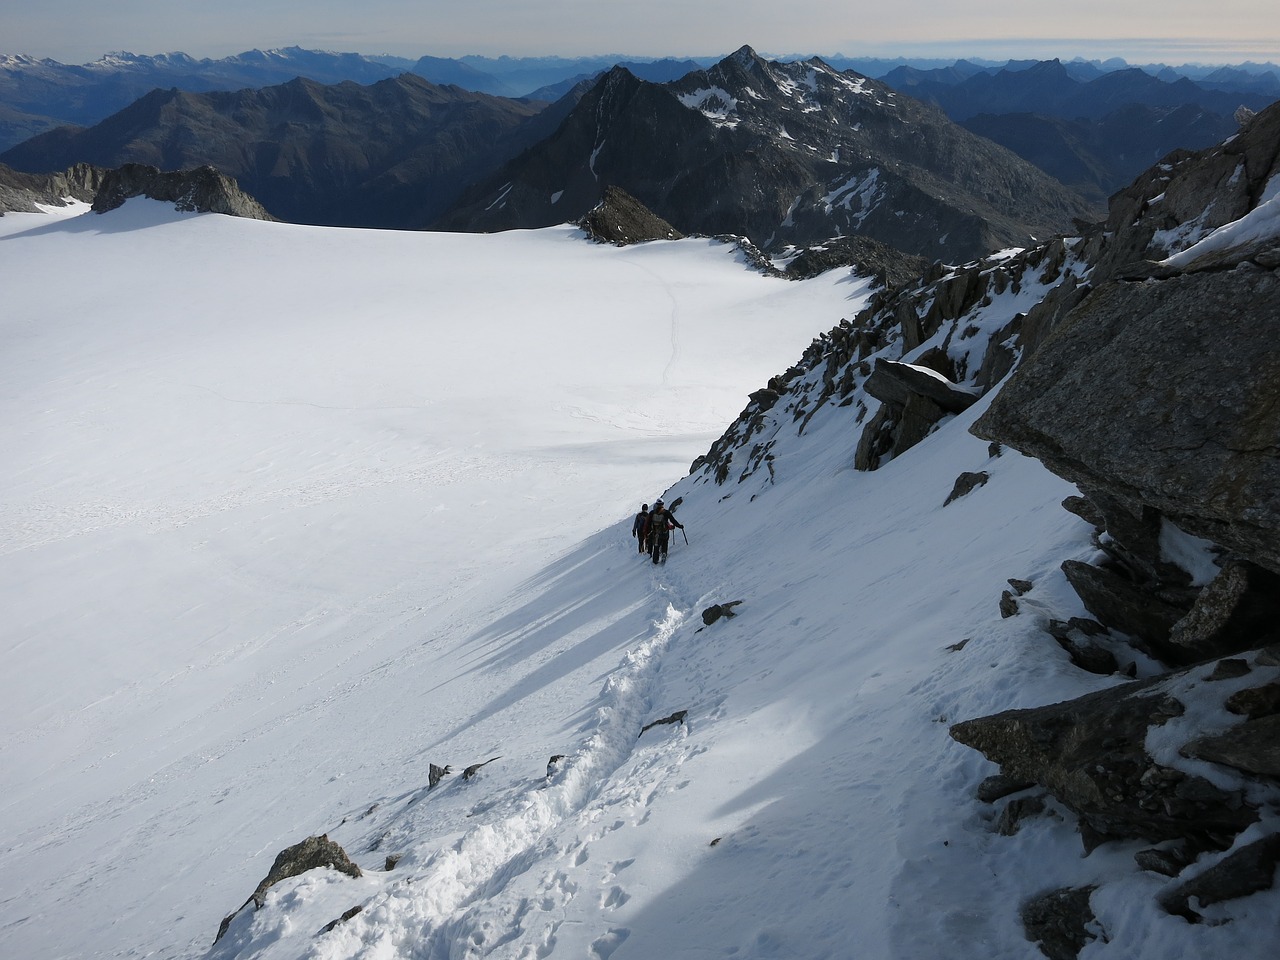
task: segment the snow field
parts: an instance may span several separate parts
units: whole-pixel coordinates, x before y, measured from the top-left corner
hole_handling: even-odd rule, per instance
[[[836,277],[804,286],[760,277],[723,246],[701,240],[619,249],[586,243],[570,228],[484,237],[327,230],[176,213],[144,200],[104,216],[0,218],[5,469],[0,548],[6,614],[0,640],[10,668],[0,680],[0,806],[5,812],[3,901],[13,920],[0,928],[0,953],[30,956],[202,955],[223,914],[241,902],[281,847],[425,783],[426,758],[462,765],[512,751],[511,734],[539,724],[512,718],[512,704],[541,704],[562,725],[567,674],[585,710],[606,671],[651,622],[643,594],[618,609],[646,608],[611,633],[599,625],[621,616],[602,586],[595,602],[576,593],[580,571],[568,570],[562,609],[540,606],[537,592],[572,545],[634,509],[698,455],[776,364],[859,303],[865,287]],[[482,734],[502,743],[484,757],[435,753],[448,730],[467,731],[497,682],[511,703]],[[533,624],[518,657],[488,646]],[[545,769],[546,736],[538,731],[527,749]],[[544,643],[576,637],[559,659]],[[453,734],[461,750],[490,744]]]
[[[721,486],[685,478],[664,493],[688,528],[661,567],[636,554],[630,514],[686,469],[766,378],[789,365],[813,334],[856,312],[866,288],[836,273],[798,285],[748,273],[727,249],[696,241],[618,249],[585,245],[566,229],[480,238],[323,231],[171,214],[131,202],[121,220],[43,226],[0,242],[0,283],[25,292],[4,324],[6,393],[0,423],[15,452],[4,503],[6,605],[19,613],[0,641],[29,684],[6,681],[0,744],[4,822],[1,953],[28,956],[204,956],[219,919],[243,901],[282,847],[327,831],[366,871],[359,881],[318,870],[275,886],[262,910],[240,912],[209,958],[864,958],[1018,960],[1036,956],[1016,913],[1030,892],[1095,882],[1100,934],[1080,958],[1268,957],[1280,924],[1280,891],[1232,904],[1237,923],[1191,926],[1155,906],[1166,880],[1135,868],[1135,844],[1106,844],[1085,858],[1071,816],[1054,804],[1009,838],[992,830],[1002,805],[978,804],[972,791],[995,767],[946,734],[956,720],[1073,697],[1118,682],[1076,670],[1042,625],[1085,612],[1058,568],[1064,558],[1092,559],[1091,528],[1059,506],[1075,489],[1012,450],[997,457],[967,431],[985,400],[873,474],[854,472],[851,417],[815,415],[802,438],[784,426],[769,470]],[[49,301],[55,271],[91,250],[117,289]],[[990,333],[1037,291],[1029,283],[976,319]],[[1014,618],[996,606],[1009,576],[1033,581]],[[943,508],[957,474],[982,469],[990,481]],[[734,599],[738,616],[703,627],[700,610]],[[134,261],[164,278],[143,299]],[[451,764],[453,774],[428,791],[428,764]],[[320,929],[356,905],[362,912],[325,934]],[[681,709],[686,723],[640,728]]]

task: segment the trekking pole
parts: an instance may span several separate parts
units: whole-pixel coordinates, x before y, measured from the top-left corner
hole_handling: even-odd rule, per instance
[[[682,533],[687,546],[689,543],[687,533],[684,527],[681,527]]]

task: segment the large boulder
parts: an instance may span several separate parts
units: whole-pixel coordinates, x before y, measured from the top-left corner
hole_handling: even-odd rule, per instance
[[[1115,282],[1104,285],[1071,312],[1035,355],[1023,363],[972,430],[981,437],[1006,443],[1039,459],[1065,479],[1153,508],[1184,530],[1223,545],[1274,572],[1280,572],[1280,459],[1276,456],[1280,424],[1280,280],[1275,273],[1246,262],[1230,270],[1206,271],[1139,283]]]
[[[1145,750],[1148,730],[1184,713],[1184,706],[1161,688],[1160,678],[1104,690],[1070,701],[1028,709],[1012,710],[959,723],[951,727],[951,736],[1000,764],[1002,774],[1018,782],[1032,782],[1046,789],[1080,817],[1082,837],[1089,848],[1109,839],[1138,838],[1155,842],[1187,838],[1202,848],[1222,846],[1258,817],[1241,792],[1221,789],[1206,779],[1157,763]]]
[[[232,921],[239,912],[252,901],[257,910],[264,905],[267,891],[278,882],[296,876],[313,869],[328,867],[358,879],[362,874],[358,865],[351,861],[341,846],[324,835],[310,837],[281,851],[277,856],[267,875],[259,884],[248,900],[239,908],[223,919],[215,939],[215,944],[225,935]]]
[[[1094,931],[1096,920],[1090,902],[1094,886],[1053,890],[1034,898],[1023,905],[1020,912],[1027,938],[1035,943],[1049,960],[1074,960],[1085,945],[1098,937]]]
[[[916,396],[927,398],[947,413],[961,413],[978,400],[978,393],[950,381],[939,373],[925,366],[906,363],[881,358],[877,360],[871,375],[863,385],[868,394],[884,402],[905,406]]]

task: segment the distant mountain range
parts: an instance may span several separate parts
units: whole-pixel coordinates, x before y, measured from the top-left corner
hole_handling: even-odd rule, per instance
[[[1238,85],[1197,82],[1175,74],[1156,77],[1138,68],[1102,72],[1058,59],[1007,66],[997,71],[983,70],[963,60],[946,69],[927,70],[899,67],[880,78],[892,87],[938,104],[954,119],[963,120],[980,113],[998,114],[1034,111],[1054,116],[1098,119],[1126,104],[1171,108],[1191,104],[1229,115],[1241,103],[1258,111],[1280,97],[1280,78],[1271,73],[1252,75],[1236,70],[1234,74],[1246,79]],[[1224,76],[1232,72],[1224,70],[1215,74]]]
[[[648,60],[611,55],[584,57],[421,57],[417,59],[307,50],[296,47],[249,51],[221,59],[198,59],[179,52],[154,56],[115,52],[86,65],[66,65],[50,59],[0,55],[0,151],[60,125],[93,125],[155,88],[175,88],[191,92],[256,88],[284,83],[298,76],[328,85],[348,80],[367,85],[409,71],[437,84],[500,96],[555,100],[582,80],[591,79],[620,64],[642,79],[663,83],[718,62],[722,56]],[[933,89],[976,77],[1023,72],[1038,62],[859,58],[838,56],[822,58],[838,71],[851,69],[928,100]],[[1273,100],[1280,96],[1280,66],[1248,63],[1222,67],[1148,65],[1141,71],[1169,85],[1181,79],[1194,80],[1200,92],[1245,93]],[[1114,72],[1132,69],[1124,60],[1066,62],[1062,68],[1082,84]],[[1002,112],[985,106],[964,113]],[[777,58],[790,61],[810,59],[808,55]]]
[[[595,83],[583,82],[553,106],[438,86],[410,73],[365,86],[349,82],[327,85],[301,79],[257,90],[197,93],[157,89],[90,129],[60,127],[0,154],[0,162],[33,174],[59,171],[81,162],[109,169],[133,162],[171,170],[209,164],[234,178],[276,218],[313,224],[482,231],[539,226],[579,219],[597,205],[610,185],[626,190],[681,232],[742,235],[771,252],[821,242],[837,236],[865,236],[914,255],[955,262],[1071,228],[1072,217],[1091,218],[1097,210],[1033,166],[949,121],[942,112],[857,74],[837,72],[819,60],[803,63],[768,62],[746,46],[721,62],[667,84],[647,81],[618,66]]]
[[[1198,148],[1232,135],[1239,108],[1259,109],[1280,86],[1280,71],[1268,64],[1203,70],[1195,82],[1172,68],[1137,70],[1121,62],[1023,61],[989,64],[963,60],[932,66],[896,61],[768,61],[747,47],[720,61],[656,59],[614,66],[618,58],[393,58],[305,51],[295,47],[204,61],[177,53],[151,57],[117,53],[78,68],[26,57],[0,57],[0,135],[20,138],[0,160],[27,173],[53,173],[83,162],[110,169],[132,161],[170,170],[209,164],[230,175],[280,219],[332,225],[489,230],[581,218],[611,185],[624,189],[683,232],[740,234],[773,251],[839,236],[866,236],[916,255],[953,261],[1069,228],[1073,217],[1092,219],[1103,199],[1172,150]],[[839,67],[855,62],[882,71],[885,83]],[[117,101],[115,112],[93,119]]]
[[[1158,77],[1136,67],[1104,72],[1091,65],[1053,60],[1008,66],[992,72],[963,60],[943,69],[921,70],[902,65],[885,75],[884,82],[898,90],[938,105],[952,118],[974,132],[998,142],[1095,200],[1102,200],[1173,149],[1202,149],[1231,135],[1238,125],[1234,116],[1240,106],[1258,112],[1280,97],[1280,77],[1271,72],[1255,73],[1223,67],[1197,83],[1166,68]]]
[[[265,51],[253,50],[222,59],[197,59],[181,53],[148,56],[116,52],[86,65],[66,65],[50,59],[0,55],[0,152],[36,135],[64,125],[93,126],[155,89],[175,89],[196,93],[260,88],[284,83],[299,77],[327,85],[350,81],[366,85],[411,72],[437,85],[455,85],[464,90],[511,98],[557,100],[581,81],[593,78],[621,62],[639,76],[657,82],[675,79],[714,61],[660,59],[649,61],[606,56],[573,58],[446,58],[426,56],[417,59],[305,50],[293,47]]]

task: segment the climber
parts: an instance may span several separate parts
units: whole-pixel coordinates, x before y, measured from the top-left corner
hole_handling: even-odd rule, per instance
[[[668,550],[669,535],[671,530],[678,527],[683,529],[683,525],[679,523],[671,512],[665,508],[662,500],[657,500],[649,516],[649,531],[650,555],[654,564],[665,562]]]
[[[642,504],[641,511],[635,516],[631,535],[638,540],[638,553],[643,554],[648,553],[649,513],[649,504]]]

